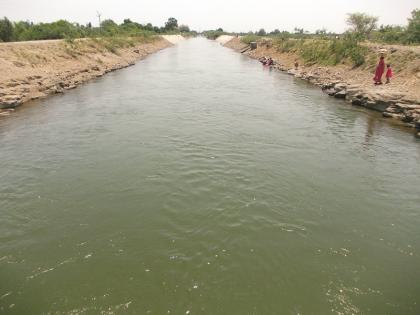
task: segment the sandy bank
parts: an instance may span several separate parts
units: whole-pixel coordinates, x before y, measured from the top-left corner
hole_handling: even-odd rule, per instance
[[[163,38],[169,42],[173,44],[176,44],[180,42],[185,40],[185,38],[183,36],[179,35],[162,35]]]
[[[102,76],[106,73],[132,65],[137,61],[157,51],[173,45],[169,40],[159,37],[148,39],[89,39],[70,42],[59,40],[11,43],[0,43],[0,116],[8,115],[13,108],[31,100],[45,97],[52,94],[61,93],[68,89],[72,89],[94,78]],[[168,36],[173,42],[181,40],[176,36]]]
[[[344,65],[333,66],[307,65],[293,53],[282,53],[278,51],[268,43],[258,43],[257,49],[252,50],[238,38],[234,38],[227,42],[224,46],[235,50],[256,59],[266,56],[272,57],[276,64],[274,67],[289,74],[320,86],[328,94],[333,97],[347,100],[351,104],[382,112],[385,117],[393,118],[403,122],[406,126],[420,128],[420,59],[413,55],[411,59],[402,59],[407,55],[417,54],[415,48],[402,46],[386,47],[395,54],[394,59],[401,57],[401,70],[397,69],[391,85],[373,86],[373,79],[374,65],[366,69],[354,68]],[[300,65],[297,70],[293,69],[296,58]]]
[[[228,42],[235,38],[234,36],[227,35],[223,35],[216,38],[216,41],[224,45]]]

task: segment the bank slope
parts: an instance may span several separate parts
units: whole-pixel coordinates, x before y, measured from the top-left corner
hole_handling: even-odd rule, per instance
[[[362,106],[374,110],[382,112],[383,116],[396,119],[411,127],[417,127],[420,131],[420,62],[419,53],[420,47],[390,46],[386,47],[390,53],[389,57],[396,73],[390,85],[373,86],[373,74],[377,60],[377,52],[379,48],[369,43],[368,48],[371,53],[367,62],[363,67],[353,67],[343,64],[335,66],[325,66],[314,63],[309,65],[304,63],[297,53],[282,53],[268,41],[259,42],[256,49],[250,49],[249,45],[241,42],[240,38],[234,38],[223,45],[252,58],[258,59],[264,56],[273,58],[275,62],[275,68],[320,86],[325,92],[334,97],[344,99],[356,106]],[[293,66],[297,60],[299,64],[298,70]]]
[[[8,115],[13,108],[31,100],[45,97],[52,94],[61,93],[68,89],[72,89],[94,78],[102,76],[106,73],[132,65],[138,60],[160,50],[173,45],[170,41],[161,37],[153,37],[149,38],[117,38],[85,39],[72,41],[58,40],[8,43],[0,44],[0,105],[0,115]]]

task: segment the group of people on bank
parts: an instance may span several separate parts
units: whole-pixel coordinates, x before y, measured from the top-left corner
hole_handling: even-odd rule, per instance
[[[378,64],[376,68],[375,75],[373,79],[375,85],[379,85],[383,84],[382,82],[382,78],[385,72],[385,74],[386,82],[384,83],[389,84],[391,81],[392,76],[393,78],[393,71],[391,67],[391,64],[387,64],[386,67],[386,74],[385,71],[385,58],[384,53],[381,53],[380,59]],[[271,66],[276,65],[274,61],[271,57],[267,57],[263,56],[258,60],[265,66]],[[295,60],[295,70],[298,70],[299,65],[297,60]]]
[[[269,56],[268,58],[264,56],[258,60],[265,66],[273,66],[275,64],[273,59],[270,57]]]

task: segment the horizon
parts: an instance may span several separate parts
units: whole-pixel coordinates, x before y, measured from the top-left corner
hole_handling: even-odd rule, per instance
[[[378,25],[406,25],[411,12],[418,7],[418,2],[414,0],[407,0],[403,4],[393,1],[382,1],[374,0],[367,3],[361,0],[339,2],[331,0],[324,0],[314,3],[308,0],[283,1],[279,3],[269,0],[264,7],[251,5],[249,0],[241,1],[235,0],[227,5],[220,0],[210,2],[205,0],[199,7],[190,0],[182,0],[175,4],[166,4],[162,1],[158,0],[135,5],[126,0],[119,1],[118,8],[114,10],[115,2],[110,0],[100,1],[96,0],[86,3],[80,0],[76,0],[70,3],[59,0],[52,3],[45,0],[41,0],[36,3],[25,0],[3,0],[0,4],[1,15],[6,17],[12,21],[30,21],[36,23],[47,23],[63,19],[73,23],[98,25],[97,10],[102,14],[102,20],[111,19],[120,24],[125,18],[143,24],[151,23],[157,26],[162,26],[170,16],[176,18],[180,24],[184,24],[199,32],[206,30],[221,28],[228,32],[245,33],[263,28],[269,32],[275,29],[292,32],[296,26],[312,33],[320,29],[325,29],[329,32],[342,33],[347,29],[346,18],[348,13],[360,12],[379,17]]]

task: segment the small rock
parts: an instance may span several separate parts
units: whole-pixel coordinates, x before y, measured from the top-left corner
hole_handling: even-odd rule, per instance
[[[397,114],[386,112],[384,112],[382,113],[383,117],[388,118],[392,118],[400,120],[405,116],[402,114]]]
[[[328,88],[330,89],[325,89],[324,92],[330,96],[334,96],[337,92],[334,88]]]
[[[334,97],[340,99],[345,99],[347,95],[347,92],[344,90],[342,90],[334,94]]]
[[[346,89],[347,85],[348,84],[342,83],[338,83],[334,85],[335,90],[339,91],[339,92]]]
[[[352,99],[351,103],[353,104],[351,105],[359,106],[363,106],[363,102],[362,99],[358,98],[354,98],[356,99]]]

